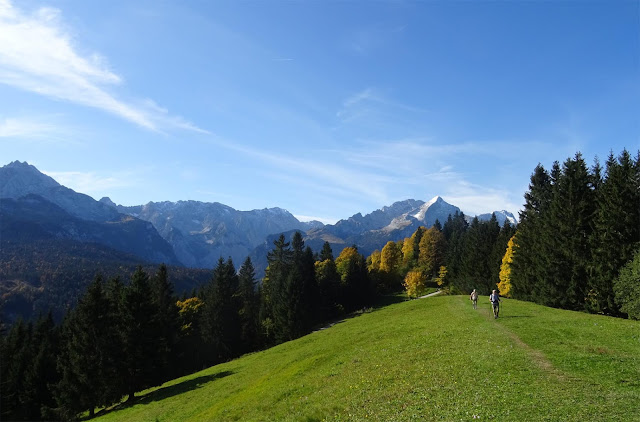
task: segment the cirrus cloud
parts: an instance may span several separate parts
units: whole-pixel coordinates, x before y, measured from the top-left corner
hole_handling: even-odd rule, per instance
[[[123,84],[123,78],[109,68],[106,58],[96,53],[84,55],[78,51],[73,38],[63,22],[61,12],[57,9],[46,7],[39,8],[31,13],[26,13],[12,5],[9,0],[0,0],[0,83],[44,96],[106,111],[146,129],[159,132],[170,129],[181,129],[205,133],[209,133],[180,117],[171,115],[164,109],[157,106],[150,100],[125,101],[117,97],[114,92],[116,86]]]

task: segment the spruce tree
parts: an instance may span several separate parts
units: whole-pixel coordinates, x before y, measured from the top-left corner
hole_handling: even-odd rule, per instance
[[[8,332],[7,336],[2,339],[2,346],[0,358],[0,368],[1,372],[0,383],[0,414],[3,420],[28,420],[29,413],[29,409],[24,407],[22,395],[25,390],[26,386],[24,375],[30,363],[30,347],[33,330],[32,324],[27,324],[20,318]]]
[[[632,259],[634,248],[640,241],[640,181],[637,175],[637,164],[628,152],[624,150],[616,159],[611,152],[606,163],[605,176],[596,192],[597,205],[591,242],[592,254],[592,260],[590,268],[589,299],[589,306],[591,311],[612,314],[618,314],[618,306],[615,301],[613,287],[613,282],[622,266]]]
[[[54,324],[52,312],[48,312],[47,316],[41,316],[35,323],[32,340],[32,361],[27,370],[25,377],[26,383],[30,386],[29,391],[32,412],[31,416],[32,420],[40,419],[49,420],[54,416],[54,410],[57,406],[51,387],[55,385],[60,381],[60,375],[56,368],[58,355],[60,351],[59,328]]]
[[[176,347],[178,339],[178,310],[174,294],[173,287],[169,280],[167,268],[165,264],[161,264],[156,274],[151,279],[151,288],[154,302],[157,314],[156,318],[159,330],[157,346],[156,365],[158,369],[156,382],[160,383],[177,376],[175,369],[177,366]]]
[[[517,231],[517,246],[514,250],[511,278],[511,293],[514,298],[526,300],[536,300],[537,285],[543,281],[546,273],[543,236],[546,229],[545,225],[551,200],[553,186],[551,177],[541,164],[538,164],[530,178],[529,190],[525,194],[525,201],[524,208],[520,215],[520,220]],[[559,166],[554,162],[554,168]]]
[[[330,242],[325,241],[322,248],[319,258],[320,261],[333,260],[334,260],[332,249],[329,243]]]
[[[230,359],[236,356],[241,348],[240,342],[241,334],[240,318],[239,313],[240,308],[237,294],[238,286],[238,278],[231,257],[226,262],[220,257],[214,270],[211,282],[205,287],[201,327],[204,339],[209,349],[211,363],[219,363]]]
[[[578,310],[586,308],[584,299],[587,295],[588,268],[591,257],[589,243],[592,233],[595,204],[595,196],[591,184],[591,179],[587,166],[579,152],[575,157],[564,162],[561,173],[555,184],[549,211],[548,228],[545,232],[545,240],[547,264],[547,272],[543,282],[538,284],[543,288],[538,292],[545,304],[556,307]]]
[[[157,307],[154,302],[148,274],[139,266],[131,276],[131,284],[124,289],[122,307],[123,316],[124,362],[127,377],[126,392],[129,401],[134,398],[135,392],[152,386],[158,383],[157,369],[158,353],[157,345],[161,339]]]
[[[284,341],[287,337],[287,333],[283,332],[288,324],[288,315],[286,291],[288,274],[291,270],[293,262],[293,253],[288,242],[286,242],[283,233],[274,243],[274,248],[267,254],[268,265],[263,283],[263,292],[262,296],[263,302],[261,308],[261,321],[268,339],[271,338],[277,341]]]
[[[88,410],[91,417],[94,413],[95,407],[108,405],[117,399],[111,393],[109,382],[114,381],[109,378],[110,370],[115,364],[114,357],[109,353],[112,349],[110,332],[114,327],[111,319],[110,302],[103,288],[102,276],[98,274],[78,304],[65,321],[63,327],[63,345],[58,360],[58,368],[61,375],[61,379],[56,388],[56,398],[60,406],[68,416],[73,417],[81,411]]]
[[[461,271],[463,251],[464,241],[468,226],[464,213],[456,211],[454,215],[449,215],[447,221],[444,225],[442,231],[446,241],[446,249],[445,260],[448,274],[447,279],[453,282],[459,279]]]
[[[240,304],[240,309],[241,341],[245,352],[254,350],[258,348],[260,343],[259,338],[259,298],[257,288],[257,282],[255,278],[255,269],[250,258],[248,256],[240,268],[238,275],[239,284],[238,293]]]

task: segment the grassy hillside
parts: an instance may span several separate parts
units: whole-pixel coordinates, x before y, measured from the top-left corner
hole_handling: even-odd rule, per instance
[[[169,382],[161,387],[143,392],[133,405],[124,405],[101,416],[98,421],[224,421],[231,420],[326,421],[493,420],[579,421],[590,420],[640,420],[640,323],[631,321],[547,308],[524,302],[505,300],[502,317],[496,321],[491,317],[487,298],[481,298],[480,309],[473,310],[467,298],[456,296],[430,298],[396,304],[349,319],[330,328],[282,345]]]

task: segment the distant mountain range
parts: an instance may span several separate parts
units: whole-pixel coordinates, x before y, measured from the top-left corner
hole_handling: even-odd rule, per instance
[[[24,236],[35,233],[82,242],[93,242],[140,257],[144,262],[174,264],[197,268],[212,268],[219,257],[231,257],[237,266],[257,248],[261,250],[270,247],[269,236],[297,230],[304,233],[305,243],[318,251],[326,240],[331,244],[336,256],[344,247],[356,244],[366,256],[390,240],[399,240],[412,234],[420,225],[430,227],[438,220],[442,225],[451,214],[462,211],[437,196],[428,202],[412,199],[397,202],[365,215],[358,213],[333,225],[325,225],[317,221],[301,222],[286,210],[275,208],[247,211],[239,211],[223,204],[194,201],[162,202],[150,202],[146,205],[130,206],[117,205],[107,197],[97,201],[87,195],[66,188],[28,164],[16,161],[0,168],[0,194],[2,218],[12,226],[10,236]],[[515,224],[516,218],[508,211],[496,211],[496,216],[501,226],[506,219]],[[477,217],[482,220],[489,220],[492,214],[484,214]]]
[[[258,278],[264,274],[267,253],[273,246],[273,242],[282,232],[289,240],[296,231],[302,232],[306,244],[318,252],[326,240],[330,243],[335,257],[347,246],[356,245],[365,256],[382,247],[390,240],[396,241],[410,235],[421,225],[431,227],[437,220],[444,225],[449,215],[461,210],[437,197],[428,202],[411,199],[401,201],[364,215],[358,213],[333,225],[325,225],[317,221],[301,222],[286,210],[275,208],[247,211],[239,211],[222,204],[193,201],[155,202],[137,206],[120,206],[105,197],[99,201],[63,186],[28,163],[16,161],[0,168],[0,305],[4,319],[11,321],[21,315],[27,317],[51,308],[59,315],[77,299],[97,272],[110,276],[118,275],[126,279],[136,264],[142,264],[151,272],[160,262],[172,266],[171,273],[178,292],[190,290],[208,279],[217,259],[231,257],[238,268],[248,255],[254,263]],[[516,223],[515,217],[508,211],[495,212],[500,225],[506,220]],[[491,219],[491,213],[478,216],[480,220]]]

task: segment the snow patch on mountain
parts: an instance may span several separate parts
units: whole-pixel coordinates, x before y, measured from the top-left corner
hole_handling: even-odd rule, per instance
[[[436,196],[421,206],[420,207],[417,213],[413,215],[413,217],[420,221],[423,221],[426,214],[426,213],[430,207],[438,202],[439,202],[443,201],[441,197],[440,196]]]

